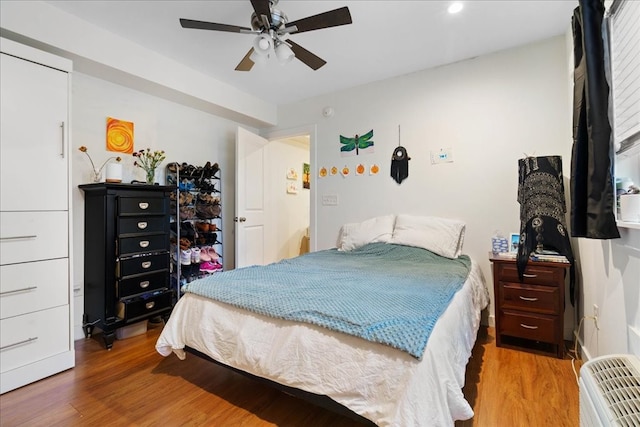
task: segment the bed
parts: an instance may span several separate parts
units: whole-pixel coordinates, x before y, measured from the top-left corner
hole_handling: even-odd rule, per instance
[[[461,252],[464,230],[464,223],[447,219],[401,215],[390,215],[343,226],[336,248],[315,252],[267,266],[233,270],[193,282],[176,305],[156,344],[157,351],[164,356],[174,354],[184,360],[189,350],[230,367],[290,388],[326,397],[379,426],[447,426],[474,415],[462,392],[466,366],[472,351],[480,321],[480,311],[488,305],[487,289],[478,265]],[[284,301],[274,315],[267,306],[268,300]],[[359,302],[345,302],[340,292],[353,293]],[[328,308],[315,307],[316,300],[326,300]],[[312,289],[312,297],[303,297],[306,286]],[[349,317],[344,311],[357,311],[356,318]],[[290,269],[298,272],[289,278]]]

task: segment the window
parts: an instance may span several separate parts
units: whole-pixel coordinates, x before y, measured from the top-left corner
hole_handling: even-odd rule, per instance
[[[611,80],[613,128],[614,140],[616,152],[621,153],[640,143],[640,24],[640,2],[631,0],[614,0],[610,10],[609,23],[609,35]]]
[[[620,195],[628,189],[630,184],[640,185],[640,24],[640,1],[630,0],[614,0],[610,8],[607,21],[610,59],[611,110],[613,138],[615,147],[616,207],[615,211],[619,227],[640,228],[640,223],[630,223],[619,220],[624,217],[620,211]]]

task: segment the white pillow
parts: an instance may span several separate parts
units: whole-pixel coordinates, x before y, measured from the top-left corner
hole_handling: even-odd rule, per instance
[[[464,239],[465,227],[465,223],[457,220],[435,217],[415,216],[403,214],[397,216],[392,238],[390,243],[419,247],[429,250],[441,256],[449,258],[457,258],[461,253]]]
[[[338,250],[345,251],[356,249],[366,244],[376,242],[383,242],[387,243],[391,240],[393,232],[395,219],[395,215],[387,215],[369,219],[359,223],[350,223],[344,224],[341,228],[337,244]]]

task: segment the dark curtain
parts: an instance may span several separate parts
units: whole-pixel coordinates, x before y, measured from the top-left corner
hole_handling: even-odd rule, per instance
[[[542,157],[527,157],[518,161],[519,171],[518,200],[520,207],[520,241],[516,261],[519,277],[521,282],[531,254],[540,253],[544,250],[551,250],[565,256],[570,263],[570,300],[574,305],[575,281],[575,262],[566,225],[566,204],[562,168],[562,160],[560,156],[544,156]]]
[[[608,107],[609,87],[606,79],[604,42],[602,36],[604,8],[603,0],[580,0],[572,20],[574,49],[574,96],[573,141],[571,169],[571,236],[601,239],[620,238],[615,221],[612,163],[613,152],[611,141],[611,128],[608,117]]]

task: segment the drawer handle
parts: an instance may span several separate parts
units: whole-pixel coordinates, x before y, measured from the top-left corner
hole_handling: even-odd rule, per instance
[[[144,261],[146,262],[142,262],[141,266],[143,267],[141,268],[148,269],[151,265],[151,261]]]
[[[14,240],[29,239],[33,239],[37,238],[37,235],[25,235],[21,236],[15,236],[5,237],[1,237],[0,240]]]
[[[521,323],[520,325],[521,327],[526,329],[530,329],[534,330],[540,328],[537,326],[535,326],[523,324]]]
[[[0,351],[3,350],[18,346],[32,342],[38,339],[38,337],[33,337],[25,340],[10,344],[0,347]]]
[[[535,274],[525,274],[527,273],[523,274],[523,277],[530,278],[535,278],[538,276]]]
[[[149,241],[140,241],[139,244],[141,248],[145,248],[149,246]]]
[[[145,210],[149,207],[149,203],[145,202],[140,202],[139,205],[140,209]]]
[[[22,292],[29,291],[37,289],[37,286],[29,286],[31,287],[27,287],[13,290],[1,292],[0,291],[0,295],[5,295]]]
[[[139,286],[144,289],[145,288],[146,288],[150,285],[150,281],[144,281],[140,282]]]
[[[519,297],[521,300],[533,302],[538,301],[538,298],[532,297],[527,297],[519,296]]]
[[[152,309],[155,305],[155,301],[152,301],[147,303],[146,302],[145,307],[148,309]]]
[[[146,221],[142,221],[137,223],[138,228],[142,230],[147,228],[148,224]]]

